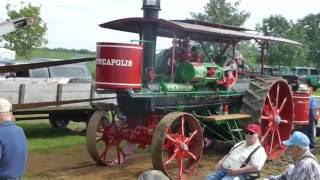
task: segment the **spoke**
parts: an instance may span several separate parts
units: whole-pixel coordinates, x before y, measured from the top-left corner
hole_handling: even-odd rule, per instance
[[[278,107],[279,95],[279,83],[277,84],[277,88],[276,101],[276,107]]]
[[[261,140],[261,142],[262,144],[265,139],[267,135],[271,129],[271,126],[270,126],[262,137]]]
[[[283,120],[279,121],[286,124],[288,124],[288,120],[281,119]]]
[[[101,152],[100,159],[102,159],[105,163],[106,159],[106,156],[108,151],[111,146],[112,145],[107,145],[102,153]]]
[[[106,148],[100,156],[100,160],[101,158],[105,163],[107,149]]]
[[[267,96],[269,104],[269,106],[271,107],[272,113],[274,109],[274,107],[271,101],[269,93]]]
[[[97,128],[97,132],[102,133],[104,132],[104,128],[100,127],[102,128]]]
[[[279,129],[277,129],[277,134],[280,147],[282,146],[282,143],[280,135]]]
[[[182,114],[181,121],[181,132],[183,137],[185,137],[184,126],[185,120],[183,115]]]
[[[198,130],[195,130],[187,140],[186,144],[188,144],[196,134],[197,134]]]
[[[269,120],[270,122],[271,117],[270,116],[266,116],[262,115],[261,118],[263,120]]]
[[[269,155],[271,155],[272,150],[273,146],[274,134],[274,132],[272,132],[271,143],[270,144]]]
[[[283,108],[285,103],[286,103],[287,99],[287,96],[282,103],[279,109],[279,114],[281,112]]]
[[[183,170],[183,162],[182,158],[179,158],[179,178],[183,177],[182,176]]]
[[[167,165],[175,158],[178,152],[178,147],[171,156],[166,160],[164,164]]]
[[[118,164],[120,164],[120,146],[121,145],[117,144],[117,159],[118,157],[117,161],[118,159]]]
[[[166,135],[167,139],[168,139],[173,142],[176,143],[178,142],[174,139],[168,134]]]
[[[197,157],[192,153],[191,153],[189,150],[188,155],[196,161],[197,161]]]

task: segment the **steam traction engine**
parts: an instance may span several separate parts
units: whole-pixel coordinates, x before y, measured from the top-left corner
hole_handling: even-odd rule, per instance
[[[203,136],[223,140],[231,144],[243,139],[239,128],[252,121],[261,125],[262,131],[262,142],[270,159],[274,159],[280,156],[284,149],[282,141],[289,138],[293,121],[293,107],[292,92],[286,81],[278,78],[265,78],[257,77],[253,79],[246,78],[238,80],[238,75],[243,74],[236,60],[230,60],[223,65],[219,65],[209,58],[205,63],[204,58],[192,45],[198,45],[205,41],[222,43],[226,44],[224,53],[230,46],[234,48],[239,41],[254,39],[262,45],[261,57],[263,66],[264,48],[268,41],[275,41],[298,44],[291,40],[246,33],[245,29],[216,24],[212,24],[190,20],[180,21],[169,21],[157,18],[160,7],[160,1],[143,1],[144,18],[125,18],[101,24],[100,27],[129,32],[138,33],[140,38],[137,44],[130,44],[101,42],[97,43],[96,76],[96,88],[99,93],[117,93],[117,107],[111,104],[96,104],[96,110],[89,122],[87,133],[87,144],[90,155],[97,163],[105,165],[117,165],[126,161],[136,145],[140,148],[151,147],[153,167],[162,171],[172,178],[180,178],[193,173],[200,161],[203,147]],[[156,36],[172,38],[172,47],[155,55]]]

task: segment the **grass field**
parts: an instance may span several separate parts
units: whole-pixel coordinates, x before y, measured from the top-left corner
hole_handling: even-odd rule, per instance
[[[57,49],[50,49],[45,48],[41,49],[34,49],[32,52],[32,57],[31,59],[39,58],[58,59],[67,59],[83,57],[95,57],[95,52],[91,52],[87,50],[77,50]],[[93,77],[95,77],[95,62],[91,62],[87,63],[87,66]],[[23,57],[18,56],[15,58],[19,61],[20,60],[25,60],[25,58]]]
[[[85,132],[84,134],[85,127],[85,123],[80,123],[72,122],[68,125],[68,129],[58,129],[52,128],[47,120],[38,120],[34,121],[20,121],[16,123],[24,129],[26,135],[28,140],[29,152],[51,152],[56,150],[60,150],[64,148],[79,144],[85,144]]]

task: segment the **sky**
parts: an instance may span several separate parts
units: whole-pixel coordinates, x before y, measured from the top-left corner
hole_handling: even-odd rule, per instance
[[[94,51],[96,42],[118,42],[127,43],[138,38],[137,34],[132,34],[100,28],[98,24],[121,18],[132,17],[141,17],[143,13],[141,9],[142,5],[142,0],[56,0],[52,1],[46,0],[23,0],[24,2],[36,5],[41,5],[41,16],[47,24],[48,30],[46,35],[49,42],[46,46],[49,48],[56,48],[60,47],[70,49],[86,49]],[[290,20],[295,21],[311,13],[320,13],[320,0],[314,0],[294,1],[292,0],[242,0],[239,9],[247,11],[251,13],[250,17],[243,27],[254,29],[257,23],[261,23],[263,18],[276,14],[281,15]],[[161,0],[161,5],[160,18],[165,19],[180,19],[191,18],[190,11],[195,13],[204,12],[204,7],[210,0]],[[15,5],[18,9],[21,0],[0,0],[0,21],[7,19],[5,6],[8,2]],[[170,40],[166,39],[158,39],[157,46],[159,50],[170,45]],[[230,3],[235,2],[235,0],[229,0]]]

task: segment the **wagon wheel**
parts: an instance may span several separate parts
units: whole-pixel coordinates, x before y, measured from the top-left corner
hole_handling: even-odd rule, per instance
[[[62,118],[64,117],[60,115],[60,116],[56,114],[50,113],[49,116],[49,122],[52,127],[55,128],[65,129],[68,125],[69,124],[69,120],[68,120],[64,118]]]
[[[127,142],[126,140],[121,139],[119,134],[121,131],[121,127],[119,126],[119,122],[115,120],[115,111],[116,110],[112,109],[108,111],[103,111],[99,110],[94,113],[91,118],[88,125],[87,132],[86,137],[87,135],[87,148],[90,155],[98,164],[103,165],[117,165],[122,163],[126,161],[128,154],[124,148]]]
[[[176,179],[181,179],[183,176],[192,174],[198,165],[200,161],[202,153],[203,141],[202,133],[200,125],[195,117],[187,113],[178,112],[170,113],[163,117],[157,126],[152,140],[152,160],[154,168],[162,171],[166,174],[171,178]]]
[[[261,141],[264,146],[269,160],[278,159],[283,153],[285,149],[284,144],[283,146],[282,141],[287,140],[290,136],[292,127],[293,117],[293,106],[292,93],[290,87],[287,82],[280,78],[276,79],[265,80],[259,78],[252,81],[249,87],[247,94],[243,99],[242,107],[241,108],[241,112],[251,114],[252,120],[260,122],[261,130]]]

